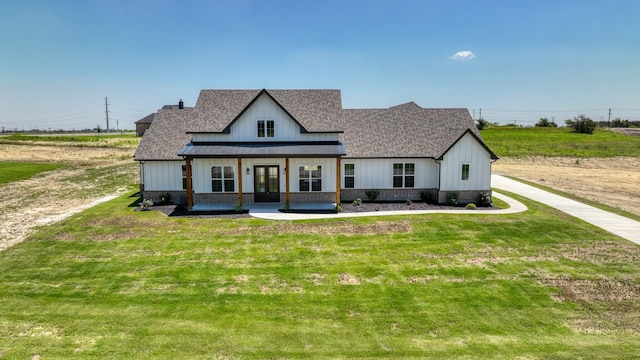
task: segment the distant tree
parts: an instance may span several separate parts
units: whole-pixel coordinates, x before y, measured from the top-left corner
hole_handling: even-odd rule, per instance
[[[490,125],[490,123],[486,120],[482,119],[484,118],[478,118],[476,127],[477,125],[478,130],[482,130]]]
[[[632,125],[627,118],[627,120],[621,120],[620,118],[616,118],[611,121],[611,127],[616,128],[628,128]]]
[[[566,125],[570,128],[572,132],[576,133],[593,134],[596,127],[596,123],[591,119],[582,114],[573,119],[569,119],[565,121]]]
[[[553,121],[551,121],[545,117],[541,118],[540,118],[538,122],[535,125],[535,127],[557,127],[557,124]]]

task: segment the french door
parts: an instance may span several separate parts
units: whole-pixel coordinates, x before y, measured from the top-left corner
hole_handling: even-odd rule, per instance
[[[280,202],[279,179],[279,166],[267,165],[256,165],[254,168],[254,202]]]

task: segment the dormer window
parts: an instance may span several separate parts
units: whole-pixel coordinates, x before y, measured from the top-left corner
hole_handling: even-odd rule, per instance
[[[275,121],[273,120],[258,120],[257,125],[257,134],[258,138],[262,138],[266,137],[273,138],[275,135]]]

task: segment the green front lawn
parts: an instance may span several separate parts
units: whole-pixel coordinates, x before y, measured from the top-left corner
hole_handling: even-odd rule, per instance
[[[137,199],[126,196],[94,208],[43,230],[27,241],[0,253],[0,358],[143,358],[224,359],[247,358],[424,358],[513,359],[638,358],[640,349],[640,247],[541,205],[513,196],[531,207],[527,213],[511,215],[439,215],[290,222],[278,222],[253,219],[169,218],[156,212],[135,212],[128,205]]]
[[[0,184],[23,180],[34,176],[40,173],[57,169],[64,166],[59,164],[45,163],[47,164],[39,163],[17,162],[0,162]]]
[[[635,137],[623,135],[601,128],[597,128],[593,135],[571,133],[568,128],[516,127],[490,127],[481,131],[482,136],[490,149],[500,157],[555,156],[577,157],[579,158],[629,156],[636,157],[640,156],[640,137]]]

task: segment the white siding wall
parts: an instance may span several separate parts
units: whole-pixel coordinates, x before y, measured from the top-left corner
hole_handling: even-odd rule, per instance
[[[238,170],[237,163],[237,159],[194,159],[192,163],[193,179],[193,188],[196,193],[207,193],[211,192],[211,166],[232,166],[234,169],[236,193],[239,185],[238,180],[238,176],[242,176],[243,186],[243,193],[250,193],[254,192],[254,165],[268,165],[279,166],[280,176],[280,192],[284,193],[286,189],[285,166],[285,159],[281,158],[266,158],[242,159],[242,168]],[[336,170],[336,159],[328,158],[291,158],[289,162],[290,170],[290,192],[299,192],[298,170],[299,166],[310,165],[322,165],[322,192],[332,192],[336,190],[335,184]],[[250,168],[247,176],[246,168]]]
[[[144,161],[142,168],[142,180],[147,191],[168,191],[183,190],[182,185],[182,166],[186,163],[183,161]]]
[[[438,188],[438,181],[439,165],[432,159],[417,158],[409,159],[354,159],[342,158],[341,181],[341,187],[344,188],[344,165],[349,163],[354,164],[355,182],[355,189],[393,189],[393,163],[415,163],[414,188]]]
[[[315,166],[317,165],[322,166],[322,192],[336,192],[336,158],[296,158],[294,159],[290,159],[289,163],[290,167],[290,192],[299,192],[299,166]]]
[[[445,154],[441,164],[441,191],[460,190],[490,190],[491,166],[491,159],[490,155],[471,134],[467,134],[462,138]],[[469,164],[469,180],[462,180],[462,164]]]
[[[231,134],[194,134],[192,138],[194,142],[212,141],[259,141],[263,142],[300,141],[338,141],[338,134],[300,134],[300,126],[266,95],[263,94],[233,125],[231,129]],[[275,137],[257,137],[257,120],[275,120]]]

